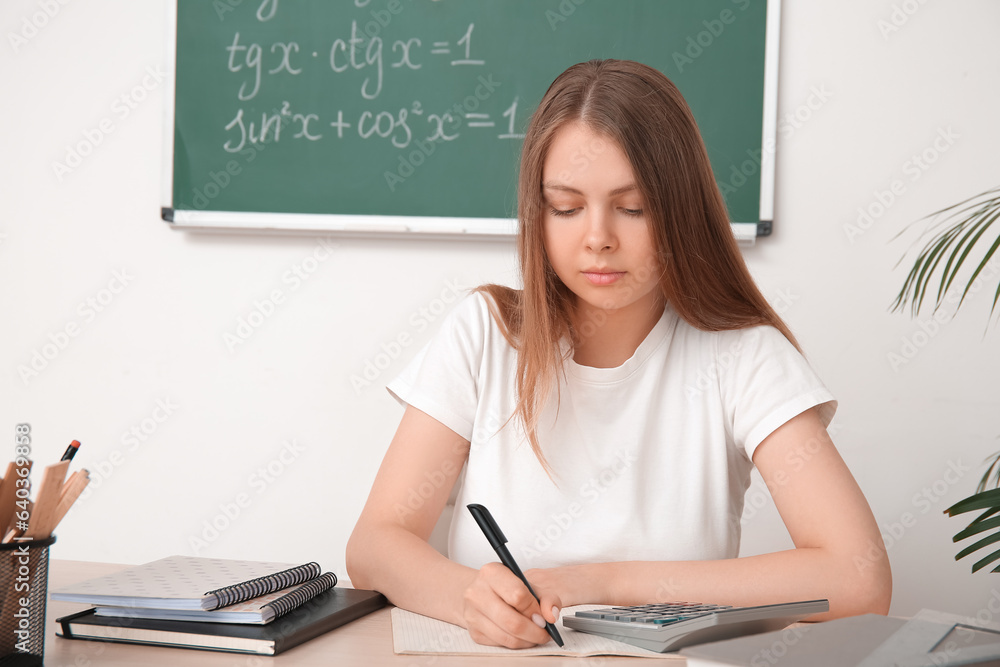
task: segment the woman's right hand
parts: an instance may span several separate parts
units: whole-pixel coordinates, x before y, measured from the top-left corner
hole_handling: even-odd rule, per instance
[[[502,564],[493,562],[483,566],[463,593],[463,617],[465,625],[474,641],[481,644],[500,646],[514,649],[530,647],[547,643],[551,639],[544,627],[546,621],[554,623],[557,619],[558,609],[562,606],[558,596],[547,591],[536,589],[540,602],[535,599],[521,580]]]

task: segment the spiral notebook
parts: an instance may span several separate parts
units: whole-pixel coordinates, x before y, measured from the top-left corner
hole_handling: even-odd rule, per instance
[[[220,559],[175,555],[153,562],[132,567],[113,574],[81,582],[52,591],[49,596],[54,600],[115,607],[199,611],[209,611],[245,601],[320,578],[321,567],[315,562],[297,566],[280,563]],[[275,611],[293,603],[300,604],[305,600],[289,596]],[[331,585],[337,581],[335,575],[328,573],[333,579]]]
[[[138,607],[112,606],[98,606],[94,608],[95,615],[105,617],[208,622],[215,623],[267,624],[335,586],[337,581],[336,575],[329,572],[296,587],[267,593],[247,600],[211,610],[193,609],[165,609]]]

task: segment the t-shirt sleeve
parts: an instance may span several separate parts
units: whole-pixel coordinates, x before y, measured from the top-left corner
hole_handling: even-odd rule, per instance
[[[760,326],[725,333],[727,341],[720,343],[731,355],[733,361],[721,376],[724,401],[732,429],[732,436],[737,446],[742,448],[751,460],[756,449],[767,436],[792,418],[813,407],[819,406],[819,415],[825,427],[831,422],[837,407],[837,402],[800,352],[776,328],[769,326]]]
[[[491,315],[482,295],[475,293],[463,298],[443,320],[439,331],[398,376],[387,385],[387,391],[403,405],[409,405],[431,416],[464,438],[471,440],[478,403],[479,389],[479,375],[482,364],[486,333]]]

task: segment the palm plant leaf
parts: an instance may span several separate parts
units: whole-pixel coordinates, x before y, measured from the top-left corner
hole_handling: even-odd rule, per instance
[[[956,555],[954,559],[958,560],[990,544],[1000,541],[1000,531],[997,531],[965,548]]]
[[[1000,550],[998,550],[988,556],[976,562],[972,568],[972,572],[975,572],[1000,558]],[[995,572],[1000,571],[1000,566],[999,566],[990,571]]]
[[[1000,506],[996,506],[989,509],[978,517],[975,521],[982,521],[991,516],[1000,512]]]
[[[933,298],[935,311],[942,305],[949,291],[974,249],[986,248],[967,281],[958,303],[959,308],[976,281],[1000,248],[1000,232],[995,238],[986,235],[995,229],[995,224],[1000,218],[1000,187],[997,187],[936,212],[930,216],[931,223],[920,239],[930,236],[917,257],[891,307],[893,311],[901,310],[909,304],[913,317],[919,313],[934,281],[939,281]],[[998,285],[991,309],[992,316],[1000,299],[1000,285]]]
[[[992,212],[988,209],[982,209],[966,222],[973,223],[968,225],[968,229],[955,248],[955,252],[951,255],[942,275],[942,283],[938,293],[939,300],[951,285],[972,248],[979,240],[1000,213],[999,207],[996,212]],[[989,251],[988,256],[993,254]],[[958,262],[954,261],[957,256]]]
[[[953,541],[957,542],[972,536],[1000,527],[1000,489],[984,490],[949,507],[944,513],[954,516],[958,514],[981,509],[986,509],[963,530],[953,536]],[[1000,541],[1000,530],[996,530],[991,534],[966,547],[955,556],[956,561],[983,548]],[[992,553],[976,562],[972,567],[972,573],[979,570],[1000,558],[1000,548]],[[990,471],[997,463],[996,458],[984,478],[985,483]],[[996,567],[993,572],[1000,571],[1000,566]]]
[[[980,521],[977,519],[964,529],[953,536],[953,541],[957,542],[961,540],[995,528],[1000,528],[1000,517],[994,517]]]
[[[980,492],[956,503],[943,511],[949,515],[953,516],[970,511],[981,509],[1000,509],[1000,489],[993,489]],[[984,517],[980,517],[977,521]]]
[[[990,483],[990,477],[992,473],[994,478],[993,483],[993,487],[1000,487],[1000,452],[996,452],[992,457],[992,461],[977,486],[976,493],[980,493],[986,490]],[[998,294],[1000,294],[1000,287],[998,287]]]

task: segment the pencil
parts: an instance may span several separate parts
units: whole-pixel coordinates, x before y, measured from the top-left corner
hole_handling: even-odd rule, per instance
[[[78,440],[73,440],[67,448],[62,457],[60,461],[72,460],[76,454],[81,444]]]
[[[78,498],[89,482],[89,473],[86,469],[75,472],[63,486],[56,508],[47,528],[49,536],[53,532],[70,508]]]
[[[37,494],[35,504],[25,536],[35,538],[47,538],[50,534],[47,532],[59,501],[63,484],[70,461],[63,460],[57,463],[46,466],[41,484]]]

